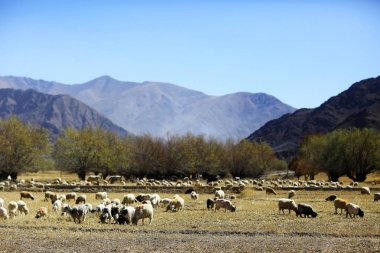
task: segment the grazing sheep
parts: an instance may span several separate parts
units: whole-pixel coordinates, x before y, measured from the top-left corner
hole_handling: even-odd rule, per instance
[[[8,208],[8,212],[10,217],[13,217],[17,215],[18,205],[15,201],[11,201],[10,203],[9,201]]]
[[[290,199],[294,197],[295,195],[295,191],[294,190],[290,190],[288,193],[288,198]]]
[[[221,190],[217,190],[215,193],[215,198],[222,199],[224,199],[225,195],[224,191],[220,189]]]
[[[62,201],[58,199],[53,203],[53,210],[57,213],[62,210]]]
[[[47,216],[48,212],[48,209],[45,207],[40,207],[37,212],[35,218],[37,218],[37,219],[42,217]]]
[[[18,212],[21,213],[25,213],[23,214],[27,215],[29,214],[29,210],[26,203],[24,201],[20,200],[16,202],[18,206]]]
[[[345,209],[347,204],[349,203],[347,201],[343,199],[338,198],[334,200],[335,213],[333,214],[338,214],[337,210],[339,209],[337,208],[341,209],[341,215],[344,208]]]
[[[101,202],[106,206],[112,203],[112,201],[108,198],[105,199]]]
[[[166,211],[170,211],[172,212],[176,211],[177,212],[184,209],[184,199],[178,195],[175,195],[174,197],[169,204]]]
[[[70,200],[74,200],[75,201],[77,197],[77,194],[74,192],[69,192],[71,193],[67,193],[66,195],[66,199],[69,203]]]
[[[158,208],[159,206],[159,205],[161,198],[158,194],[154,193],[155,194],[150,195],[150,201],[153,207],[154,208]]]
[[[51,201],[51,197],[52,195],[56,195],[56,193],[49,191],[47,191],[45,192],[44,201],[48,201],[49,198]]]
[[[0,207],[3,207],[4,203],[4,201],[1,197],[0,199]]]
[[[104,207],[103,208],[101,214],[99,218],[101,223],[110,223],[112,219],[112,215],[111,210],[113,206],[114,205],[110,204]]]
[[[75,203],[78,204],[82,203],[85,204],[86,202],[87,196],[84,194],[82,194],[78,196]]]
[[[279,212],[279,214],[281,210],[285,215],[284,209],[289,209],[289,215],[291,210],[292,210],[297,213],[297,206],[293,199],[280,198],[278,204]]]
[[[364,216],[364,212],[362,211],[358,205],[352,203],[348,203],[350,204],[347,204],[345,209],[346,211],[346,218],[348,218],[348,214],[349,215],[351,219],[353,214],[354,219],[358,214],[361,218],[362,217]]]
[[[365,194],[370,195],[370,188],[368,187],[362,187],[361,190],[361,194]]]
[[[116,198],[112,200],[111,203],[112,204],[117,205],[121,205],[121,203],[120,199]]]
[[[25,191],[21,191],[20,194],[20,200],[22,200],[24,198],[28,198],[34,200],[34,196],[29,192]]]
[[[136,198],[134,194],[127,194],[126,196],[125,194],[122,202],[123,205],[130,205],[136,202],[137,202]]]
[[[153,209],[152,205],[148,204],[141,204],[135,208],[135,213],[133,217],[132,222],[135,225],[137,225],[139,220],[141,219],[142,221],[143,226],[144,224],[144,219],[147,218],[149,219],[149,223],[150,225],[153,219]]]
[[[214,208],[215,202],[215,201],[211,199],[207,199],[206,205],[207,203],[207,208],[208,210],[212,210]]]
[[[9,217],[7,209],[3,207],[0,207],[0,218],[4,219],[8,219]]]
[[[314,218],[317,217],[317,214],[310,205],[302,203],[299,203],[297,207],[296,216],[299,217],[297,216],[303,217],[302,215],[304,215],[304,217],[309,217],[310,216]]]
[[[374,201],[376,201],[380,200],[380,193],[375,193],[374,196]]]
[[[50,199],[52,204],[57,200],[61,198],[61,195],[60,195],[56,193],[50,195]]]
[[[87,178],[87,182],[92,182],[90,183],[94,182],[98,184],[99,184],[100,179],[101,179],[100,175],[92,175]]]
[[[112,206],[111,209],[111,216],[117,224],[119,221],[121,209],[124,207],[121,205],[117,205],[119,206]]]
[[[324,200],[329,201],[333,201],[338,197],[335,195],[331,195],[329,196]]]
[[[190,194],[192,200],[193,199],[197,200],[199,198],[199,194],[198,194],[194,191],[193,190]]]
[[[131,224],[132,222],[132,220],[135,214],[135,208],[131,206],[126,206],[121,209],[120,214],[118,221],[119,224]]]
[[[173,199],[169,198],[164,198],[160,200],[161,207],[165,207],[166,206],[167,207],[171,201]]]
[[[16,191],[18,187],[17,186],[16,184],[12,184],[12,186],[11,184],[9,190],[12,191]]]
[[[95,199],[101,199],[102,200],[107,198],[107,192],[97,192],[95,195]]]
[[[232,204],[229,200],[223,199],[216,199],[215,204],[215,212],[221,208],[224,208],[226,213],[226,210],[228,210],[232,212],[235,212],[236,210],[236,206]]]
[[[140,194],[136,197],[136,201],[137,200],[140,202],[142,202],[146,200],[150,200],[151,198],[152,197],[148,194]]]
[[[266,190],[266,194],[272,194],[277,195],[276,191],[272,188],[271,187],[267,187]]]
[[[64,210],[63,211],[69,214],[73,219],[75,223],[80,223],[84,221],[85,221],[87,211],[84,205],[79,205],[71,208],[70,206],[65,206]]]

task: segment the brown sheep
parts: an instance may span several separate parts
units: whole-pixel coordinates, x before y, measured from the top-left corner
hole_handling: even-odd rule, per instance
[[[74,192],[69,192],[71,193],[67,193],[66,196],[66,201],[70,201],[71,199],[75,201],[77,196],[78,195]]]
[[[29,192],[25,191],[21,191],[20,194],[20,200],[22,200],[24,198],[29,198],[33,200],[34,200],[34,196]]]
[[[342,211],[346,209],[346,205],[349,203],[347,201],[343,199],[338,198],[334,200],[335,214],[338,214],[337,210],[339,209],[337,208],[341,209],[341,213],[342,215]]]

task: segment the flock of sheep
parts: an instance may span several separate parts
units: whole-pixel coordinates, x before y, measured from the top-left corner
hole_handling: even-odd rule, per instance
[[[64,194],[60,194],[46,190],[43,200],[51,202],[51,209],[58,214],[69,216],[77,223],[82,223],[90,213],[96,214],[101,223],[136,224],[141,220],[143,225],[145,219],[149,219],[149,224],[152,222],[154,213],[158,208],[165,208],[167,212],[178,212],[184,210],[185,200],[177,194],[170,198],[162,198],[157,194],[140,194],[136,196],[133,194],[125,194],[122,200],[118,199],[109,199],[107,192],[97,192],[94,198],[100,202],[94,206],[90,203],[86,203],[87,197],[85,194],[79,194],[72,192]],[[22,199],[35,199],[32,193],[27,191],[20,191],[20,200],[16,201],[10,201],[7,208],[4,207],[4,200],[0,197],[0,219],[8,219],[20,214],[29,215],[29,210],[27,205]],[[288,192],[288,198],[279,198],[278,203],[279,213],[283,212],[285,214],[284,210],[293,211],[300,217],[317,217],[317,213],[311,205],[303,203],[296,204],[292,198],[297,194],[293,189]],[[207,209],[216,211],[221,209],[228,210],[232,212],[236,212],[236,206],[230,201],[237,197],[234,195],[230,196],[231,200],[227,199],[223,190],[217,189],[215,192],[215,197],[207,199],[206,204]],[[344,209],[347,217],[364,216],[364,211],[357,205],[349,202],[334,195],[329,195],[325,201],[333,201],[336,215],[341,208],[341,215]],[[48,207],[40,207],[37,211],[35,217],[37,219],[48,215]],[[190,194],[191,199],[197,200],[200,195],[191,189],[185,192]],[[361,194],[370,194],[370,189],[367,187],[361,187]],[[266,187],[266,193],[277,195],[276,191],[270,187]],[[380,200],[380,193],[374,193],[374,201]],[[72,201],[76,201],[74,207],[68,204]]]

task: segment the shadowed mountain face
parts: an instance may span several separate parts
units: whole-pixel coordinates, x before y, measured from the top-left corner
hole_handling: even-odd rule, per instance
[[[99,113],[83,103],[67,95],[56,95],[54,96],[41,93],[34,90],[28,90],[0,89],[0,118],[6,118],[15,115],[23,121],[36,125],[44,127],[49,130],[53,137],[57,137],[61,131],[67,128],[80,129],[87,127],[100,128],[114,132],[120,135],[125,135],[128,133],[123,129],[115,125],[111,121],[99,114]]]
[[[294,111],[295,109],[283,103],[274,97],[263,93],[254,94],[248,93],[236,93],[223,96],[209,96],[203,93],[167,83],[148,82],[138,83],[118,81],[107,76],[103,76],[83,84],[71,85],[66,85],[58,83],[19,77],[0,77],[0,88],[32,89],[49,94],[67,94],[87,104],[112,120],[112,121],[135,134],[149,133],[156,136],[165,136],[169,133],[174,134],[184,134],[189,133],[210,135],[222,139],[231,138],[242,138],[260,127],[268,121]]]
[[[263,126],[248,137],[249,140],[264,141],[268,143],[280,154],[285,157],[292,155],[295,153],[300,143],[305,136],[316,133],[326,133],[339,128],[350,128],[352,127],[365,128],[363,127],[380,129],[380,75],[379,77],[368,79],[355,83],[347,90],[331,98],[319,107],[314,109],[300,109],[291,114],[285,115],[278,119],[270,121]]]

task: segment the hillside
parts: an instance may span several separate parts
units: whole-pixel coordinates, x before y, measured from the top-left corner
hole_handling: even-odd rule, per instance
[[[303,138],[309,134],[320,133],[326,133],[339,128],[346,128],[357,127],[361,128],[368,127],[380,129],[380,75],[379,77],[363,80],[352,85],[350,88],[336,96],[332,97],[319,107],[312,109],[300,109],[291,114],[284,115],[278,119],[270,121],[263,126],[248,137],[248,139],[268,143],[273,147],[276,152],[282,156],[287,157],[294,154]]]
[[[236,93],[223,96],[210,96],[198,91],[187,89],[173,84],[154,82],[147,82],[139,83],[118,81],[108,76],[103,76],[83,84],[67,85],[55,82],[50,82],[21,77],[13,77],[0,77],[0,88],[33,89],[43,93],[52,94],[67,94],[85,103],[105,115],[115,123],[136,134],[149,133],[156,136],[165,136],[169,133],[174,134],[185,134],[189,132],[214,136],[220,139],[233,138],[242,138],[260,127],[268,121],[294,111],[292,107],[283,103],[274,97],[263,93]]]
[[[34,90],[28,90],[0,89],[0,118],[6,118],[15,115],[23,121],[47,128],[54,138],[63,130],[67,128],[80,129],[86,127],[99,127],[106,130],[112,131],[120,135],[125,135],[128,133],[123,129],[115,125],[108,119],[99,114],[99,113],[83,103],[67,95],[56,95],[54,96],[41,93]]]

